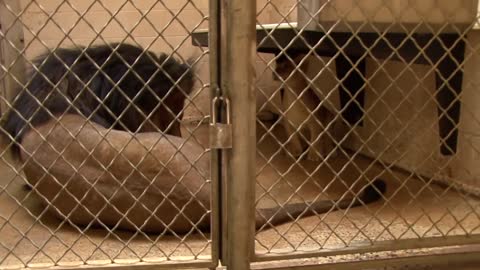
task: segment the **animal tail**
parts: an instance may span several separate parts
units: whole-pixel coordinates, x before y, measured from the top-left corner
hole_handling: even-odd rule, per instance
[[[365,187],[359,197],[344,199],[335,201],[329,200],[325,200],[312,203],[310,207],[307,207],[305,203],[294,203],[270,208],[258,209],[259,214],[256,215],[256,229],[264,229],[263,226],[268,223],[272,226],[279,225],[293,220],[302,215],[304,217],[325,213],[335,210],[346,209],[350,207],[356,207],[375,202],[381,199],[383,194],[386,192],[386,184],[382,179],[377,179],[371,184]]]

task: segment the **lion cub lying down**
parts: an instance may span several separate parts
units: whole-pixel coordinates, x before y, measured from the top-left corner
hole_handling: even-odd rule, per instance
[[[279,80],[283,83],[281,91],[281,108],[283,115],[283,123],[287,137],[287,141],[286,150],[295,157],[302,157],[306,155],[307,159],[315,161],[326,158],[329,155],[335,155],[335,127],[334,114],[321,105],[321,100],[310,86],[305,76],[308,66],[308,61],[301,62],[306,56],[298,54],[291,56],[291,60],[283,55],[279,56],[276,60],[276,66],[274,76],[274,80]]]

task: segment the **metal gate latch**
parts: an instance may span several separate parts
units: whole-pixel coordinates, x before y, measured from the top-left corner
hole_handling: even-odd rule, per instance
[[[232,128],[230,116],[230,103],[228,98],[224,97],[213,97],[211,104],[211,120],[209,128],[209,137],[210,145],[211,149],[227,149],[232,148]],[[217,123],[218,109],[218,104],[219,106],[222,101],[226,112],[226,123]]]

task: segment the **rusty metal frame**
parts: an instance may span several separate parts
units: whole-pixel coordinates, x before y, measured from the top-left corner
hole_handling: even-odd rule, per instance
[[[255,196],[255,163],[256,127],[256,113],[254,79],[254,59],[256,47],[255,36],[256,0],[232,0],[225,1],[226,31],[226,42],[225,68],[226,74],[222,78],[227,97],[231,99],[231,115],[233,135],[233,148],[228,154],[227,176],[227,221],[227,235],[226,250],[227,256],[225,265],[231,270],[243,270],[249,268],[251,258],[254,252],[254,218],[255,212],[254,208]]]

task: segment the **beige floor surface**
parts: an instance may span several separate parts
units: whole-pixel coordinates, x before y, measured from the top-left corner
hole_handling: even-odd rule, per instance
[[[284,202],[289,198],[295,202],[325,197],[335,198],[349,190],[357,191],[368,179],[381,178],[387,182],[386,200],[365,207],[333,212],[327,215],[308,217],[260,232],[256,237],[256,246],[258,254],[287,253],[293,251],[308,251],[358,245],[367,245],[374,241],[480,233],[479,201],[468,195],[423,182],[407,173],[393,170],[360,156],[353,158],[351,154],[342,154],[323,165],[304,160],[296,164],[282,152],[277,151],[279,146],[271,136],[263,136],[263,132],[259,125],[257,138],[263,138],[259,144],[257,156],[257,194],[259,208]],[[210,254],[209,234],[183,237],[135,234],[128,232],[110,232],[100,229],[90,229],[82,233],[76,228],[53,218],[43,211],[36,198],[22,188],[22,180],[3,162],[0,172],[0,269],[26,263],[30,264],[45,263],[76,264],[80,261],[104,261],[142,258],[146,261],[162,261],[169,255],[174,259],[191,260],[197,256],[204,257]],[[198,140],[205,145],[207,141],[207,127],[200,127],[195,134]]]

